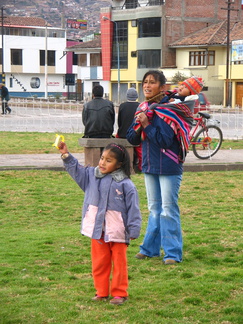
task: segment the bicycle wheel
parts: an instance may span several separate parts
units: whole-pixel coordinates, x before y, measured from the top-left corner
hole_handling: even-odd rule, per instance
[[[223,136],[222,132],[220,128],[214,125],[210,125],[203,129],[202,129],[198,132],[196,134],[192,140],[195,144],[192,144],[192,149],[195,156],[200,159],[207,159],[215,155],[220,148],[223,140]]]

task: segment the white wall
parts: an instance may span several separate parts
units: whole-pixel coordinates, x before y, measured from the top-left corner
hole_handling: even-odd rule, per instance
[[[32,93],[41,92],[45,92],[45,81],[44,66],[40,67],[40,50],[45,50],[46,46],[46,41],[45,37],[30,36],[26,36],[4,35],[4,69],[6,76],[6,86],[8,87],[10,92],[18,93],[22,96],[28,96]],[[66,58],[61,58],[66,47],[66,37],[47,37],[47,50],[53,50],[56,54],[55,67],[49,67],[47,68],[53,72],[48,72],[48,92],[66,92],[67,90],[64,85],[66,70]],[[15,66],[11,65],[11,49],[22,49],[22,66]],[[32,88],[30,84],[33,77],[40,79],[40,88]],[[20,85],[15,81],[17,79],[22,85],[28,91],[24,92]],[[15,80],[10,74],[14,74]],[[10,88],[11,81],[12,78],[12,86]],[[0,40],[2,43],[2,37],[1,35]]]

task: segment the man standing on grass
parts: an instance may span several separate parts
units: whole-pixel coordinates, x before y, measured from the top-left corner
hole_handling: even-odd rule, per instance
[[[84,138],[108,138],[112,137],[113,131],[114,130],[115,114],[114,106],[112,102],[103,98],[104,90],[101,85],[98,85],[93,88],[92,95],[92,100],[85,104],[82,114],[82,120],[85,127],[84,134]]]

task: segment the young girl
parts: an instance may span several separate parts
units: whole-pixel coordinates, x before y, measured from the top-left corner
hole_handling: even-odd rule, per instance
[[[128,296],[128,275],[126,251],[130,240],[138,238],[141,226],[141,216],[139,207],[137,190],[130,179],[130,161],[128,152],[123,146],[112,143],[105,147],[102,153],[97,167],[85,167],[80,165],[77,160],[69,153],[65,142],[60,142],[59,147],[65,167],[67,171],[85,193],[82,215],[82,224],[81,233],[91,238],[92,272],[96,294],[93,298],[94,301],[106,301],[111,293],[112,298],[110,304],[121,305],[126,301]],[[109,279],[112,271],[112,280]]]

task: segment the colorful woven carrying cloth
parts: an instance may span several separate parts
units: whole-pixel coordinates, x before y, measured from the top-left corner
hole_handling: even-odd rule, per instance
[[[192,127],[193,121],[193,117],[192,113],[194,106],[195,101],[186,101],[181,103],[176,104],[170,103],[162,104],[154,103],[149,106],[147,102],[144,102],[139,105],[138,109],[135,114],[135,117],[142,112],[144,112],[148,118],[150,124],[155,114],[165,121],[173,130],[180,144],[179,161],[184,162],[190,143],[189,134]],[[140,122],[136,122],[134,126],[134,130],[139,134],[141,134],[141,139],[145,141],[146,134],[143,130]]]

